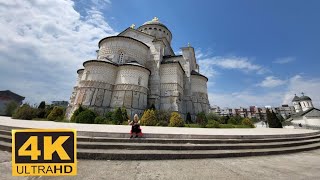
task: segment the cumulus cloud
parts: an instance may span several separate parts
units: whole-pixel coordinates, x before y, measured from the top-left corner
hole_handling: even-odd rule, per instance
[[[227,69],[232,70],[230,69],[239,70],[247,73],[250,72],[255,72],[258,74],[263,74],[269,71],[269,70],[262,66],[257,64],[254,64],[250,59],[246,57],[230,56],[213,56],[209,57],[204,55],[200,53],[198,56],[199,57],[198,62],[199,63],[201,67],[205,67],[207,68],[209,66],[213,68],[216,67],[223,69]]]
[[[268,105],[276,107],[276,106],[280,106],[283,104],[287,104],[292,105],[291,102],[296,93],[299,97],[301,94],[299,93],[303,92],[312,99],[315,107],[320,107],[320,98],[319,94],[320,84],[320,78],[308,78],[304,76],[300,75],[295,75],[288,80],[285,84],[285,88],[282,90],[271,90],[266,93],[260,93],[254,90],[248,91],[250,90],[239,91],[231,93],[221,93],[211,92],[207,95],[209,95],[210,104],[213,105],[215,104],[221,107],[229,107],[233,108],[254,106],[252,105],[263,107]]]
[[[280,64],[286,64],[294,61],[297,59],[294,57],[281,57],[283,58],[278,58],[274,61],[273,62],[273,63]]]
[[[265,78],[261,83],[257,84],[258,86],[268,88],[272,88],[280,86],[285,84],[287,82],[284,80],[282,80],[276,77],[272,76],[269,76]]]
[[[308,78],[301,75],[296,75],[291,78],[290,78],[288,87],[283,99],[282,103],[286,104],[291,103],[292,97],[293,99],[294,94],[296,94],[300,97],[302,92],[306,94],[305,95],[309,96],[313,101],[313,103],[316,107],[320,107],[320,97],[319,93],[320,87],[320,78]]]
[[[42,100],[50,101],[53,100],[68,100],[71,94],[72,87],[75,83],[76,77],[76,70],[82,66],[82,62],[89,58],[95,58],[95,52],[99,39],[116,33],[105,20],[101,11],[95,8],[88,8],[84,16],[75,9],[75,5],[73,1],[38,0],[30,1],[10,1],[0,0],[0,32],[3,36],[0,36],[0,90],[9,89],[21,95],[26,97],[26,101],[33,103],[37,103]]]

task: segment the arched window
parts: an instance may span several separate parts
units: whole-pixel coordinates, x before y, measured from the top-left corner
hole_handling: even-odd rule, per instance
[[[123,64],[124,62],[124,53],[123,52],[119,52],[118,62],[119,64]]]
[[[141,85],[141,79],[143,78],[139,77],[138,80],[138,85]]]

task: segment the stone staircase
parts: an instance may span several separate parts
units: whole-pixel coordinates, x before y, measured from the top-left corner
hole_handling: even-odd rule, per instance
[[[177,159],[219,158],[253,156],[272,155],[281,154],[301,152],[320,148],[320,132],[315,132],[302,134],[272,135],[249,135],[245,136],[235,135],[230,136],[216,135],[190,135],[168,134],[153,134],[145,135],[149,138],[139,138],[129,139],[127,134],[87,132],[78,132],[77,143],[77,155],[78,159],[94,159],[117,160],[154,160]],[[0,133],[0,150],[7,151],[11,151],[11,132],[9,129],[1,128]]]

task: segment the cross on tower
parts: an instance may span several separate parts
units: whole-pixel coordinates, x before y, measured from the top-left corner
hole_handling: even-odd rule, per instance
[[[305,93],[303,91],[302,93],[301,93],[303,97]]]

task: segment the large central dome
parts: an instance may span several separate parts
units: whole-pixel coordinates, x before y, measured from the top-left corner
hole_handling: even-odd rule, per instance
[[[153,36],[157,38],[166,38],[170,44],[172,37],[172,35],[170,31],[165,25],[161,23],[157,17],[155,17],[151,20],[146,22],[141,26],[136,30],[138,30]]]
[[[151,24],[155,25],[159,25],[163,26],[167,28],[164,24],[161,23],[157,17],[154,17],[153,19],[144,23],[143,25]]]

